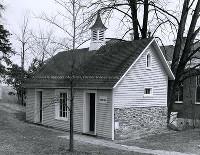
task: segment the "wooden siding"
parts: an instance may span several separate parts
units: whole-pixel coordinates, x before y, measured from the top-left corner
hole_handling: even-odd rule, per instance
[[[103,137],[111,139],[112,137],[112,91],[110,90],[99,90],[97,91],[96,114],[96,130],[97,136]],[[106,96],[107,98],[107,103],[99,103],[99,97],[101,96]]]
[[[27,98],[26,99],[26,120],[32,122],[34,122],[34,113],[35,99],[35,89],[27,89],[26,94]]]
[[[55,105],[56,103],[54,97],[55,99],[55,89],[43,89],[43,117],[42,124],[64,130],[69,130],[69,116],[67,121],[63,120],[56,119],[55,116]],[[82,132],[82,123],[83,113],[82,109],[83,105],[83,93],[81,90],[77,90],[75,91],[74,102],[74,131],[78,132]],[[60,90],[58,89],[56,89],[56,90]]]
[[[96,112],[96,132],[97,136],[111,139],[112,137],[112,90],[99,90],[97,91]],[[55,90],[57,91],[60,89],[41,89],[42,91],[43,112],[42,115],[42,124],[44,125],[53,127],[64,130],[69,130],[69,119],[68,117],[68,121],[60,120],[56,119],[55,114]],[[84,92],[88,90],[78,89],[76,91],[75,89],[74,106],[74,131],[82,133],[83,131],[83,116],[84,97],[85,93]],[[35,89],[28,89],[27,92],[27,98],[26,115],[26,119],[29,121],[34,122],[34,118],[35,98],[36,100],[35,93]],[[99,97],[102,96],[106,96],[107,98],[107,103],[101,104],[99,102]]]
[[[114,106],[115,108],[136,107],[161,106],[167,106],[167,92],[168,78],[167,76],[156,52],[153,51],[155,50],[151,45],[143,54],[129,71],[119,84],[113,89],[113,98]],[[146,57],[147,53],[151,53],[151,69],[147,69],[146,66]],[[153,88],[153,96],[144,97],[144,88]]]

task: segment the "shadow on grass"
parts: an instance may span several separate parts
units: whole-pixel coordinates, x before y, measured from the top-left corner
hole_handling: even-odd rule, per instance
[[[19,121],[21,121],[25,122],[26,120],[25,112],[17,112],[16,111],[15,116]]]

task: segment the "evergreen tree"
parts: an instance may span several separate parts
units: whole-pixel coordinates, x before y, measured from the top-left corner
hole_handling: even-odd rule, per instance
[[[11,63],[10,58],[10,54],[14,53],[13,52],[11,46],[11,44],[8,38],[10,34],[8,30],[5,29],[2,23],[2,21],[0,21],[0,76],[1,76],[5,75],[6,71],[5,73],[6,69],[5,64],[10,65]],[[4,9],[2,4],[0,4],[0,11],[3,11]]]

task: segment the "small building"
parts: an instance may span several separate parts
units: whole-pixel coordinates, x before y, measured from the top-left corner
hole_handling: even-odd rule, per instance
[[[64,130],[69,130],[69,111],[68,107],[70,103],[70,89],[73,84],[74,112],[74,132],[93,135],[114,140],[128,137],[133,132],[143,133],[159,129],[166,126],[167,108],[167,96],[168,80],[174,80],[174,77],[170,69],[164,56],[154,38],[145,39],[134,41],[126,41],[120,40],[110,41],[106,43],[104,33],[106,29],[102,22],[98,13],[96,21],[91,28],[92,34],[90,47],[73,51],[68,51],[60,52],[49,60],[31,79],[27,79],[25,83],[27,97],[26,106],[26,120],[32,122]]]

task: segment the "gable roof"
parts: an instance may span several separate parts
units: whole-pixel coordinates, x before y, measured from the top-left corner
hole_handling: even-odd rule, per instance
[[[174,46],[173,45],[170,45],[166,46],[162,46],[160,47],[167,61],[172,61],[173,56]]]
[[[145,50],[154,40],[153,38],[144,39],[135,41],[118,41],[117,43],[109,44],[103,46],[98,50],[94,53],[85,49],[77,50],[77,52],[73,52],[73,57],[76,59],[75,62],[76,69],[72,71],[76,81],[76,87],[81,87],[81,88],[85,87],[102,88],[113,88],[117,82],[121,79],[130,67]],[[30,87],[65,87],[69,86],[69,76],[71,72],[70,68],[71,62],[69,54],[71,52],[62,52],[53,57],[46,66],[37,73],[33,79],[26,83],[31,83]],[[161,59],[166,61],[163,55]],[[168,69],[170,68],[165,67],[166,71]],[[163,61],[165,63],[164,66],[168,64]]]
[[[160,47],[167,61],[172,61],[173,57],[173,54],[175,46],[173,45],[168,45],[166,46],[162,46]],[[193,48],[194,50],[200,47],[200,43],[199,42],[195,44],[194,44]],[[198,52],[194,54],[193,58],[195,58],[195,56],[198,60],[200,57],[200,52]],[[184,46],[184,41],[181,46],[181,52],[180,57],[182,54]]]

